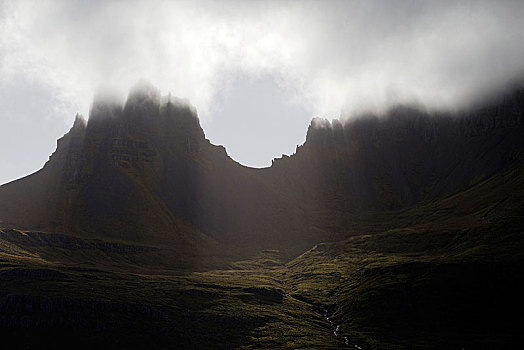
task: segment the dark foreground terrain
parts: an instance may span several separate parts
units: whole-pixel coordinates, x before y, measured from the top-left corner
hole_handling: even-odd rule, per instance
[[[394,109],[386,119],[368,117],[345,124],[314,121],[305,144],[293,156],[276,160],[271,168],[259,170],[244,168],[230,160],[224,150],[206,141],[193,111],[184,105],[161,105],[149,92],[132,93],[125,107],[95,104],[87,127],[78,119],[70,133],[61,140],[54,155],[41,171],[0,188],[0,332],[2,342],[16,348],[163,348],[448,349],[472,349],[521,348],[524,344],[524,153],[523,128],[524,95],[521,90],[491,105],[464,116],[432,116],[407,108]],[[158,121],[159,125],[147,122],[143,115]]]
[[[340,242],[319,244],[292,261],[282,261],[278,250],[265,250],[252,259],[234,262],[222,269],[193,271],[155,267],[158,248],[76,238],[66,235],[5,229],[0,232],[0,261],[2,338],[25,348],[85,347],[126,348],[351,348],[374,349],[401,348],[517,348],[523,344],[522,317],[524,310],[524,248],[522,197],[505,191],[524,180],[521,169],[517,169],[450,198],[401,212],[389,213],[353,229],[350,239]],[[492,194],[498,191],[508,196],[493,202]]]

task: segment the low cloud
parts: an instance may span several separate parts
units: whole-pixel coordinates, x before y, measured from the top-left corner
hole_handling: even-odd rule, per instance
[[[27,78],[49,89],[65,108],[87,113],[94,93],[101,84],[115,86],[123,97],[134,82],[144,77],[164,92],[188,98],[205,117],[213,114],[216,95],[228,86],[238,73],[254,76],[273,75],[283,90],[297,103],[321,116],[335,117],[343,110],[351,112],[370,109],[378,110],[397,102],[417,102],[432,108],[454,108],[463,106],[481,94],[499,88],[522,73],[524,65],[524,7],[520,1],[287,1],[223,2],[201,1],[192,2],[149,1],[5,1],[0,6],[0,80]]]

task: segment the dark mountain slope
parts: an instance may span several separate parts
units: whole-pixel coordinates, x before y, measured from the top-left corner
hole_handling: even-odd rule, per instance
[[[16,342],[22,347],[62,348],[83,347],[144,348],[330,348],[347,347],[370,349],[415,348],[519,348],[522,343],[524,222],[523,97],[521,89],[476,111],[454,115],[432,115],[413,108],[395,108],[383,117],[368,116],[342,123],[313,120],[305,142],[292,157],[283,157],[266,169],[248,169],[231,160],[223,147],[211,145],[205,138],[194,109],[186,102],[170,98],[163,101],[154,87],[141,86],[133,90],[124,106],[101,98],[94,102],[88,125],[78,117],[71,131],[58,141],[58,148],[41,171],[0,187],[0,333],[6,342]]]
[[[520,165],[509,169],[454,195],[400,212],[373,216],[373,222],[361,222],[351,233],[352,237],[342,242],[319,245],[290,263],[292,289],[296,297],[325,308],[334,325],[339,325],[338,335],[365,349],[440,348],[518,348],[523,344],[522,327],[524,280],[524,167]]]
[[[6,341],[14,341],[22,347],[64,348],[81,347],[148,348],[152,346],[162,348],[345,348],[358,346],[365,349],[519,348],[522,343],[521,316],[524,311],[521,295],[524,291],[523,277],[523,227],[524,169],[520,166],[511,168],[454,195],[397,212],[374,213],[347,227],[348,238],[340,242],[320,244],[284,265],[277,251],[267,250],[248,260],[236,261],[225,269],[193,272],[176,270],[152,263],[151,257],[160,255],[161,251],[134,244],[118,244],[96,239],[74,238],[65,235],[0,229],[0,332]]]
[[[296,173],[314,174],[317,185],[342,198],[335,206],[365,209],[391,209],[407,207],[421,201],[437,199],[466,188],[494,174],[523,159],[524,142],[522,136],[524,129],[524,90],[518,90],[491,106],[458,115],[442,114],[429,114],[417,109],[402,107],[395,108],[382,117],[366,116],[343,123],[336,121],[314,120],[308,131],[306,143],[298,149],[296,155],[284,161],[278,161],[275,165],[292,169]]]
[[[233,245],[246,254],[271,246],[282,245],[290,246],[299,236],[307,237],[307,228],[302,222],[303,213],[295,210],[295,203],[279,194],[278,188],[264,181],[258,170],[241,166],[228,157],[223,147],[211,145],[204,135],[193,107],[182,101],[172,99],[161,105],[159,93],[152,86],[140,86],[132,90],[124,107],[103,99],[94,101],[88,126],[78,117],[72,130],[59,140],[57,150],[40,172],[0,187],[0,218],[2,225],[22,228],[95,235],[149,243],[169,242],[195,249],[195,245],[216,245],[216,241]],[[305,249],[314,242],[305,240],[296,244],[297,249]]]
[[[169,242],[188,250],[225,244],[235,251],[250,254],[265,248],[279,248],[292,257],[316,243],[344,237],[348,227],[364,215],[409,207],[416,204],[441,198],[465,189],[511,166],[522,162],[524,142],[521,136],[523,131],[524,94],[520,88],[489,106],[459,115],[432,115],[414,108],[398,107],[381,117],[367,116],[341,123],[315,119],[308,130],[306,141],[293,156],[276,160],[271,168],[255,169],[244,167],[229,158],[223,147],[212,145],[205,137],[194,108],[184,101],[168,98],[164,102],[155,88],[141,84],[132,90],[124,106],[101,98],[94,101],[88,126],[78,117],[70,132],[59,140],[57,149],[42,170],[28,177],[0,187],[0,221],[5,226],[111,237],[145,243]]]

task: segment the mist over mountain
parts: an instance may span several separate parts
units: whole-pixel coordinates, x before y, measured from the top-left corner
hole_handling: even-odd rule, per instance
[[[344,233],[343,225],[335,232],[329,229],[335,221],[348,220],[348,213],[402,209],[426,201],[445,197],[476,184],[520,161],[522,154],[522,130],[523,90],[519,88],[490,105],[457,115],[449,113],[432,114],[413,107],[396,106],[382,116],[369,115],[344,121],[314,119],[309,127],[305,144],[298,146],[295,155],[274,160],[272,167],[261,169],[247,168],[231,160],[222,146],[213,145],[206,139],[194,107],[187,102],[171,96],[162,97],[158,89],[143,81],[133,87],[124,105],[103,94],[93,101],[88,123],[78,115],[71,130],[58,141],[57,149],[41,171],[2,187],[0,194],[0,219],[4,225],[20,226],[24,228],[94,233],[143,241],[164,236],[175,237],[182,235],[177,224],[181,219],[202,232],[202,239],[248,245],[255,249],[288,247],[298,253],[307,246]],[[316,214],[330,211],[329,224]]]
[[[380,115],[368,114],[338,120],[312,119],[304,142],[292,155],[274,159],[271,167],[260,169],[245,167],[231,159],[223,146],[211,144],[201,127],[196,108],[186,100],[162,95],[158,89],[143,81],[135,85],[124,102],[102,92],[92,103],[88,120],[78,114],[72,127],[57,143],[57,148],[40,171],[0,187],[0,278],[5,285],[0,289],[1,333],[12,340],[26,333],[24,344],[31,347],[40,338],[45,346],[58,337],[58,346],[68,348],[82,339],[86,344],[136,348],[173,346],[233,348],[324,347],[404,348],[414,344],[420,348],[512,346],[521,342],[520,324],[513,321],[524,309],[522,275],[522,223],[524,147],[524,91],[521,86],[462,112],[432,112],[416,107],[399,105]]]
[[[303,143],[307,124],[313,115],[337,119],[342,109],[352,115],[364,111],[383,113],[396,104],[420,103],[431,111],[460,109],[475,103],[522,76],[524,48],[524,8],[519,0],[492,1],[424,2],[371,0],[366,2],[330,0],[326,2],[265,1],[239,5],[236,0],[225,0],[218,4],[208,0],[182,1],[83,2],[59,0],[40,2],[29,0],[3,0],[0,7],[0,104],[3,114],[0,136],[0,161],[3,166],[0,178],[2,184],[33,172],[41,167],[55,147],[54,140],[69,130],[76,112],[88,116],[93,92],[104,83],[115,89],[120,100],[124,100],[128,89],[137,79],[146,78],[163,91],[186,97],[198,108],[200,121],[209,139],[226,147],[233,158],[243,164],[258,167],[270,165],[271,159],[283,153],[290,155],[297,144]],[[253,124],[265,130],[266,140],[248,131]],[[25,135],[25,142],[18,142],[17,135]],[[243,134],[237,132],[239,125],[245,125]]]
[[[250,1],[228,0],[150,1],[0,0],[0,337],[4,349],[386,349],[522,349],[524,342],[524,23],[523,0],[408,1],[404,0]]]

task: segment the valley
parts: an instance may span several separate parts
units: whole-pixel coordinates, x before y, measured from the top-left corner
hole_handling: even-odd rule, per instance
[[[205,137],[194,108],[177,100],[163,105],[155,88],[148,86],[133,89],[124,107],[95,100],[88,124],[79,115],[71,131],[58,141],[57,149],[41,171],[0,187],[0,335],[20,348],[109,348],[374,349],[426,349],[515,348],[524,341],[521,331],[524,288],[524,159],[523,124],[524,94],[520,89],[496,102],[460,116],[430,114],[401,106],[383,117],[369,116],[342,122],[313,120],[304,145],[298,147],[294,155],[275,160],[270,168],[250,169],[232,161],[223,147],[211,144]]]
[[[3,336],[33,348],[43,340],[65,348],[76,344],[78,337],[89,340],[84,346],[182,348],[358,348],[368,349],[395,348],[443,348],[496,346],[501,343],[517,345],[523,341],[517,321],[524,308],[522,301],[524,268],[521,199],[509,197],[493,207],[493,199],[479,194],[506,196],[508,189],[523,182],[522,171],[518,169],[450,198],[418,207],[373,218],[373,223],[364,223],[344,241],[320,244],[291,261],[283,261],[278,250],[264,250],[251,259],[232,262],[222,269],[185,269],[159,268],[159,256],[170,254],[157,248],[96,240],[88,240],[48,233],[25,232],[3,229],[0,233],[0,277],[2,281],[2,314]],[[495,185],[498,191],[485,191]]]

